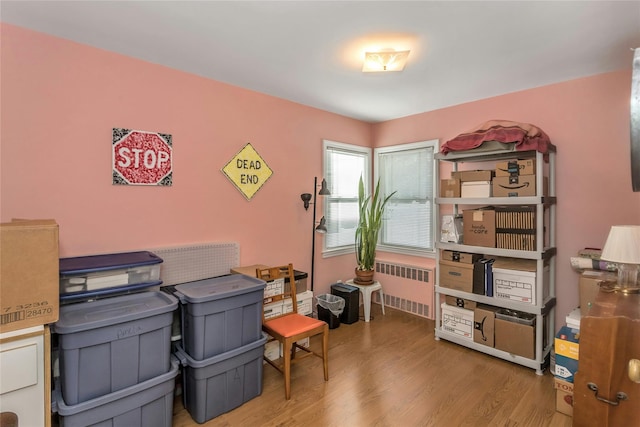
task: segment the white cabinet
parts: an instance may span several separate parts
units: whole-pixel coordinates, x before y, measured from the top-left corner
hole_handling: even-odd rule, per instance
[[[534,250],[519,250],[441,242],[438,234],[437,252],[435,316],[436,320],[435,337],[456,343],[490,355],[535,369],[539,375],[548,365],[555,330],[554,325],[556,250],[556,223],[555,171],[556,149],[550,144],[548,153],[544,155],[536,151],[486,152],[451,152],[446,155],[436,154],[436,176],[440,176],[440,170],[443,164],[448,163],[452,165],[452,170],[457,171],[460,164],[465,163],[464,170],[483,169],[493,169],[498,161],[521,159],[535,159],[535,176],[536,190],[535,195],[522,197],[436,197],[435,212],[437,224],[436,230],[441,230],[442,214],[458,214],[463,210],[489,206],[528,206],[535,213]],[[442,286],[440,262],[443,249],[465,253],[481,254],[487,257],[503,257],[528,260],[535,265],[535,285],[531,302],[523,302],[516,299],[502,298],[457,290]],[[525,357],[482,344],[453,333],[442,326],[442,309],[439,303],[444,302],[444,296],[451,296],[492,306],[499,309],[504,308],[535,316],[533,358]]]
[[[37,427],[50,425],[50,338],[48,326],[43,325],[0,334],[0,411],[7,420],[12,418],[17,421],[16,425]]]

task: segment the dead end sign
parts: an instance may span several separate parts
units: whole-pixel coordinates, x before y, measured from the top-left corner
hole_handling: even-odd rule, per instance
[[[119,185],[149,185],[172,186],[172,137],[168,134],[118,128],[114,128],[112,142],[112,183]]]
[[[223,167],[222,171],[227,177],[245,197],[249,201],[271,176],[274,173],[249,142]]]

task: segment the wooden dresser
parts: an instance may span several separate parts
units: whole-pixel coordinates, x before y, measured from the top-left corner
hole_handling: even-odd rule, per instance
[[[640,294],[625,295],[620,293],[607,293],[601,291],[587,316],[582,317],[580,331],[579,364],[574,383],[574,403],[573,426],[578,427],[621,427],[640,426]],[[634,378],[632,382],[630,375]]]

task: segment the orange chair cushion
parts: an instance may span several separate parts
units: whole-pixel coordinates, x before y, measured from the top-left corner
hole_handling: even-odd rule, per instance
[[[285,315],[265,322],[264,326],[284,337],[292,336],[312,330],[321,326],[325,323],[323,321],[295,313],[291,313],[290,315]]]

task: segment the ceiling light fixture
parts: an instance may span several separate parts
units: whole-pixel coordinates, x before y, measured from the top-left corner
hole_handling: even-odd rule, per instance
[[[373,52],[365,52],[365,56],[362,71],[365,72],[377,72],[402,71],[406,64],[410,50],[398,51],[388,49],[384,50]]]

